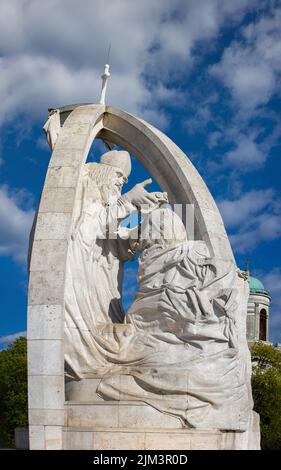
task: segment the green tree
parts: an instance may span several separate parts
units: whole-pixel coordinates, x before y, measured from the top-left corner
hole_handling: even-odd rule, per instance
[[[251,349],[253,368],[252,381],[252,385],[254,404],[254,409],[260,414],[261,436],[261,447],[265,450],[281,450],[281,352],[270,345],[265,344],[261,342],[256,342]]]
[[[14,445],[14,428],[20,426],[27,426],[28,421],[27,406],[27,343],[26,338],[21,337],[16,340],[6,349],[0,351],[0,442],[2,446],[10,447]]]

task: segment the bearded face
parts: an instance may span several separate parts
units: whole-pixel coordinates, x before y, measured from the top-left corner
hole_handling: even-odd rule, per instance
[[[121,195],[122,188],[125,182],[126,184],[127,180],[127,179],[124,175],[120,170],[116,169],[112,175],[112,177],[109,181],[108,180],[106,186],[101,187],[101,193],[103,197],[103,201],[107,204],[116,201]]]
[[[85,172],[89,179],[90,183],[88,189],[90,195],[91,193],[91,199],[94,201],[99,201],[106,205],[112,199],[116,200],[120,197],[123,184],[127,182],[127,178],[123,173],[121,169],[112,166],[94,163],[89,163],[85,165]]]
[[[116,196],[120,197],[123,185],[127,182],[127,179],[122,172],[117,169],[116,172],[115,177],[112,183],[113,187],[113,192]]]

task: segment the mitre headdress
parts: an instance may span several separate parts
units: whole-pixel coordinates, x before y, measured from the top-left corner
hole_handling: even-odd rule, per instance
[[[100,161],[101,164],[110,165],[110,166],[115,167],[121,170],[126,177],[130,176],[131,170],[131,160],[129,152],[121,150],[111,150],[102,155]]]

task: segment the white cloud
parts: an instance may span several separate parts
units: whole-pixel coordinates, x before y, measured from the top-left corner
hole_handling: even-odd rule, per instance
[[[236,234],[230,235],[230,239],[235,252],[244,253],[253,251],[259,243],[266,241],[271,241],[277,239],[281,236],[281,214],[265,213],[256,217],[252,217]]]
[[[271,294],[273,299],[275,299],[279,302],[280,306],[280,317],[281,315],[281,268],[275,268],[270,271],[270,272],[265,274],[262,279],[265,286]]]
[[[230,228],[238,226],[244,222],[248,222],[250,217],[258,213],[269,205],[272,204],[274,196],[274,192],[271,188],[263,190],[254,190],[247,192],[242,195],[237,199],[231,200],[219,200],[218,205],[223,217],[226,226]]]
[[[257,3],[255,0],[239,0],[235,2],[226,2],[223,0],[191,0],[187,2],[186,0],[178,0],[169,3],[169,8],[161,12],[160,22],[152,41],[154,47],[148,61],[149,71],[155,77],[159,77],[166,82],[186,76],[190,67],[198,58],[195,51],[195,47],[205,41],[204,46],[208,49],[211,43],[206,41],[217,38],[220,28],[231,22],[239,21],[246,13],[249,9],[254,8]]]
[[[221,79],[228,89],[240,108],[247,112],[251,112],[255,108],[268,102],[274,93],[280,89],[279,77],[281,70],[280,55],[281,57],[281,32],[280,28],[281,16],[281,8],[269,10],[267,15],[260,15],[256,22],[252,22],[242,30],[242,38],[233,42],[224,52],[221,61],[210,69],[212,74]]]
[[[277,142],[281,135],[280,122],[280,116],[269,108],[271,99],[280,94],[281,88],[280,84],[281,68],[280,58],[281,54],[281,7],[279,2],[259,2],[252,20],[238,29],[234,40],[223,51],[221,58],[218,63],[211,65],[208,69],[210,82],[214,79],[222,83],[228,92],[227,94],[220,93],[220,105],[228,114],[211,112],[211,120],[217,129],[209,139],[208,144],[211,149],[216,143],[217,131],[222,133],[222,141],[233,146],[221,159],[221,167],[235,168],[236,172],[243,172],[262,168],[271,154],[271,150]],[[265,125],[257,123],[256,119],[261,123],[262,118],[266,121]],[[259,134],[257,126],[261,126]]]
[[[42,150],[48,151],[49,153],[50,148],[46,138],[45,136],[40,136],[36,141],[36,147]]]
[[[207,144],[210,149],[211,149],[217,146],[222,138],[223,138],[223,136],[222,132],[218,131],[213,131],[215,132],[211,132],[208,136],[208,142]]]
[[[0,122],[20,116],[29,118],[32,122],[40,119],[42,123],[49,107],[55,107],[75,102],[93,102],[98,100],[100,85],[100,75],[105,61],[108,44],[111,40],[111,76],[108,88],[107,101],[151,121],[162,128],[169,124],[169,119],[160,105],[188,107],[188,100],[179,87],[171,88],[169,84],[173,78],[179,84],[186,78],[193,64],[199,62],[203,55],[200,51],[210,51],[218,39],[221,28],[238,24],[246,13],[265,4],[260,0],[237,0],[233,3],[222,0],[161,0],[143,0],[139,2],[120,0],[84,0],[80,3],[75,0],[50,0],[44,3],[33,0],[2,0],[0,23],[0,98],[1,102]],[[221,79],[230,90],[235,101],[247,108],[266,102],[277,87],[277,75],[279,71],[279,33],[277,27],[280,15],[277,11],[244,28],[242,34],[244,43],[235,40],[225,51],[220,62],[213,69],[213,74]],[[244,169],[262,165],[266,158],[264,147],[257,143],[257,136],[237,127],[235,136],[222,123],[208,140],[210,147],[215,146],[222,138],[236,146],[225,155],[225,164]],[[24,251],[22,247],[27,245],[27,235],[32,217],[32,209],[24,210],[2,187],[1,192],[1,207],[10,205],[15,217],[4,216],[10,220],[0,239],[0,254],[11,254],[18,259],[22,259]],[[197,114],[186,121],[186,126],[193,127],[205,125],[215,118],[210,104],[218,101],[218,94],[212,91],[197,110]],[[20,216],[22,220],[23,234],[18,231]],[[273,234],[274,220],[270,224]]]
[[[202,103],[200,105],[194,114],[184,120],[184,126],[187,130],[189,134],[192,134],[197,132],[203,129],[213,118],[210,108],[210,104],[208,99],[208,102]]]
[[[276,193],[272,188],[261,190],[255,190],[244,193],[238,198],[232,200],[222,199],[217,202],[227,228],[230,233],[230,238],[234,251],[241,253],[251,252],[260,242],[275,240],[281,236],[281,211],[280,202],[277,198]]]
[[[140,110],[141,106],[150,107],[149,94],[140,75],[142,71],[146,52],[159,20],[159,14],[164,11],[168,2],[164,1],[160,7],[159,2],[151,1],[147,10],[141,3],[133,6],[133,2],[107,1],[109,2],[85,0],[78,5],[77,0],[49,1],[42,4],[36,1],[4,1],[1,5],[0,34],[0,48],[2,55],[0,62],[1,83],[0,88],[0,96],[2,104],[0,112],[2,122],[21,113],[32,115],[33,119],[43,118],[50,106],[60,106],[75,102],[94,102],[98,100],[101,81],[100,77],[105,60],[108,43],[112,42],[111,55],[112,75],[108,89],[108,101],[129,111],[135,113]]]
[[[26,262],[29,234],[34,216],[34,212],[30,207],[30,201],[27,200],[29,196],[25,190],[10,192],[6,186],[0,186],[0,218],[1,222],[0,241],[0,256],[12,256],[17,261],[22,262]],[[21,205],[27,206],[27,209],[23,209]]]
[[[7,346],[21,336],[26,337],[26,331],[22,331],[9,335],[5,336],[1,336],[0,339],[0,345],[3,346]]]
[[[180,70],[186,74],[188,68],[193,62],[195,46],[201,41],[205,41],[216,37],[221,26],[231,21],[236,22],[251,8],[257,3],[253,0],[238,0],[234,3],[220,0],[198,0],[194,1],[146,0],[139,2],[120,0],[84,0],[80,3],[75,0],[50,0],[46,3],[35,0],[1,0],[0,32],[0,71],[1,75],[0,96],[1,102],[0,121],[11,119],[20,114],[30,115],[34,119],[43,119],[48,106],[59,106],[75,102],[96,102],[99,94],[100,78],[108,44],[112,44],[110,61],[112,74],[108,91],[108,101],[113,105],[141,115],[154,111],[154,118],[160,117],[160,125],[165,124],[165,119],[159,109],[159,104],[169,101],[183,104],[180,90],[171,90],[163,83]],[[154,79],[154,85],[147,88],[144,75]]]
[[[3,60],[0,64],[1,81],[0,86],[0,98],[2,102],[0,120],[13,118],[20,112],[36,118],[46,115],[48,107],[57,107],[74,102],[92,102],[97,101],[100,83],[100,71],[89,68],[72,70],[56,59],[36,56],[24,55]],[[114,79],[114,86],[109,91],[108,96],[118,107],[123,103],[123,108],[136,112],[139,103],[146,101],[147,92],[142,84],[138,83],[135,76],[118,74]]]
[[[226,153],[224,157],[224,163],[229,164],[236,167],[240,166],[243,171],[248,169],[260,167],[266,159],[266,154],[264,154],[257,144],[250,136],[240,135],[240,137],[236,144],[236,148]]]

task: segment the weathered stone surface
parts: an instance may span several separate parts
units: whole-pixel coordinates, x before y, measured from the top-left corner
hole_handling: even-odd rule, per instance
[[[75,192],[74,188],[50,188],[46,187],[43,192],[41,199],[40,206],[40,213],[67,213],[71,212],[74,202],[74,198]]]
[[[75,135],[87,136],[90,130],[90,128],[89,119],[84,120],[80,121],[78,116],[77,119],[75,121],[75,129],[73,129],[73,122],[71,122],[71,120],[66,121],[64,125],[64,130],[65,130],[69,129],[72,135],[77,136]]]
[[[237,443],[237,439],[245,439],[244,433],[232,433],[234,432],[223,433],[218,430],[209,429],[204,431],[184,430],[147,430],[119,428],[109,430],[104,428],[100,428],[96,427],[91,430],[69,428],[64,428],[63,437],[63,445],[65,450],[136,450],[175,450],[179,449],[184,450],[241,450],[241,443]],[[252,447],[254,451],[259,447]]]
[[[82,428],[93,428],[93,422],[96,427],[100,427],[117,428],[119,420],[119,407],[112,405],[107,405],[103,402],[100,406],[96,405],[78,404],[70,404],[66,406],[67,412],[67,424],[69,427]]]
[[[52,239],[50,240],[59,239],[66,239],[68,235],[70,226],[70,221],[71,217],[69,213],[39,213],[38,215],[35,236],[35,240],[45,240]]]
[[[85,431],[79,432],[69,430],[65,430],[63,434],[64,440],[64,450],[79,450],[83,449],[90,450],[94,450],[94,433]]]
[[[67,150],[75,150],[79,151],[84,149],[84,147],[87,142],[87,134],[75,134],[70,130],[72,129],[65,128],[61,135],[56,144],[56,153],[60,150],[64,151]]]
[[[78,169],[74,166],[59,166],[57,167],[49,167],[48,171],[45,184],[45,188],[75,188],[78,176]]]
[[[29,290],[29,305],[59,304],[62,300],[63,295],[64,271],[34,271],[30,273]]]
[[[77,150],[69,149],[59,149],[55,148],[49,165],[49,168],[56,167],[71,167],[77,168],[81,162],[81,152]]]
[[[54,426],[52,425],[62,426],[66,425],[66,412],[65,410],[55,409],[30,409],[29,412],[29,424],[32,425],[49,425]]]
[[[196,433],[192,435],[192,439],[190,441],[190,449],[193,450],[218,450],[220,449],[221,439],[221,434],[211,431],[205,433],[204,432],[200,433]]]
[[[62,305],[50,305],[29,305],[28,312],[28,329],[27,336],[28,340],[61,340],[63,333],[62,310]]]
[[[75,428],[92,428],[94,422],[96,427],[105,428],[115,428],[150,429],[182,429],[180,421],[173,417],[164,414],[144,403],[138,402],[101,402],[94,403],[75,403],[71,402],[66,405],[67,415],[67,426]]]
[[[60,426],[47,426],[49,425],[45,426],[45,446],[46,450],[62,450],[63,440],[62,427]]]
[[[29,403],[29,409],[53,409],[64,410],[64,390],[60,375],[53,376],[49,375],[29,375],[29,387],[28,391]]]
[[[93,433],[94,449],[111,450],[145,449],[145,433],[139,433],[135,431],[127,432],[120,432],[104,430],[105,431],[95,432]]]
[[[37,426],[39,425],[29,425],[29,437],[30,449],[33,450],[44,450],[45,448],[45,434],[44,427],[43,425]]]
[[[32,253],[30,269],[32,271],[64,271],[67,246],[67,240],[36,240],[33,244],[33,248]]]
[[[188,450],[190,449],[191,441],[191,436],[187,433],[176,433],[170,434],[168,430],[167,433],[159,432],[151,433],[153,432],[146,432],[145,437],[145,450],[173,450],[177,449]]]
[[[64,372],[64,364],[62,360],[63,350],[63,343],[62,339],[57,340],[53,339],[49,339],[41,340],[35,339],[37,340],[29,340],[29,366],[28,373],[31,375],[51,375],[49,376],[62,375]]]

